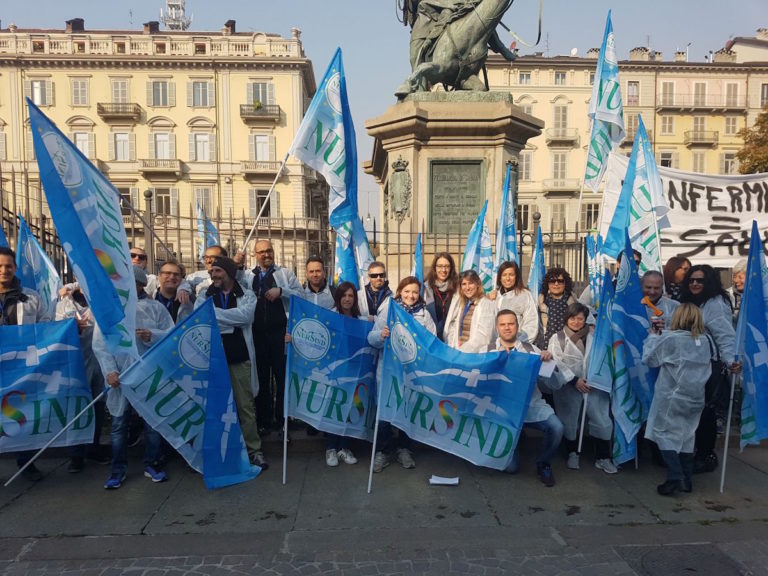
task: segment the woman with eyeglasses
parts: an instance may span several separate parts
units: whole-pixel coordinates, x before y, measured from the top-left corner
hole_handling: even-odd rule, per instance
[[[424,286],[424,299],[429,313],[436,326],[436,335],[444,341],[444,329],[447,313],[458,287],[459,281],[455,263],[453,258],[447,251],[436,254],[426,278]]]
[[[505,309],[515,312],[519,323],[518,339],[531,343],[535,342],[539,331],[539,320],[536,299],[529,289],[524,286],[520,269],[517,263],[513,261],[506,261],[501,264],[498,271],[496,282],[497,289],[489,295],[490,299],[494,300],[498,311]]]
[[[395,440],[391,424],[387,422],[380,422],[378,432],[373,467],[373,472],[378,473],[388,466],[393,452],[403,468],[409,469],[416,468],[412,450],[412,442],[405,432],[399,431],[397,440]],[[421,285],[420,281],[413,276],[407,276],[401,280],[397,287],[394,297],[395,302],[399,305],[419,323],[431,333],[436,335],[436,328],[431,316],[426,310],[425,302],[420,295]],[[377,368],[377,381],[381,381],[382,361],[382,355],[381,351],[390,335],[390,329],[387,323],[391,298],[387,298],[378,310],[373,328],[368,335],[368,342],[371,346],[380,350]]]
[[[460,290],[459,297],[453,299],[445,324],[445,342],[450,346],[463,352],[477,353],[487,351],[495,336],[495,327],[496,307],[493,302],[486,297],[479,275],[473,269],[460,273]]]
[[[546,350],[553,335],[562,330],[565,325],[566,317],[566,311],[576,300],[572,293],[573,289],[573,282],[565,268],[553,267],[546,271],[538,301],[538,306],[542,336],[540,340],[541,348]]]
[[[588,429],[589,435],[593,437],[596,451],[595,467],[610,475],[619,472],[611,458],[611,439],[613,427],[610,415],[610,397],[608,393],[590,387],[586,380],[593,335],[592,331],[593,327],[587,325],[586,321],[590,314],[587,306],[575,301],[567,307],[564,317],[564,327],[552,336],[548,344],[548,349],[565,381],[564,385],[553,393],[556,414],[564,425],[564,441],[568,452],[567,467],[571,469],[579,469],[580,455],[578,448],[579,423],[582,411],[582,402],[586,401],[586,414],[589,422]]]
[[[717,434],[717,410],[723,411],[728,400],[727,395],[729,387],[727,375],[728,371],[737,372],[741,371],[741,363],[735,360],[735,332],[732,322],[732,312],[728,295],[723,288],[718,272],[708,265],[695,265],[688,270],[683,280],[680,295],[680,303],[691,303],[699,307],[707,333],[711,336],[716,345],[717,359],[713,362],[712,373],[706,384],[705,393],[705,404],[696,434],[696,449],[694,463],[694,472],[711,472],[717,468],[718,458],[714,451]]]
[[[686,274],[691,267],[691,263],[689,259],[683,256],[673,256],[666,263],[663,270],[664,279],[667,296],[674,300],[679,302],[681,299],[681,290],[684,280]]]

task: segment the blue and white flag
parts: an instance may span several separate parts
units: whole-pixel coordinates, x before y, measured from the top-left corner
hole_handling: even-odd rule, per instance
[[[311,102],[288,152],[323,175],[330,187],[329,206],[329,222],[341,240],[337,242],[337,250],[349,251],[355,255],[358,276],[363,274],[373,260],[365,231],[359,220],[358,207],[357,156],[354,126],[349,106],[341,49],[338,47],[325,73]],[[344,274],[348,273],[348,266],[342,263]],[[346,256],[341,255],[336,261],[343,262]],[[359,287],[359,279],[354,284]],[[350,277],[341,279],[351,281]]]
[[[461,266],[461,271],[473,270],[478,273],[484,289],[486,293],[493,290],[495,279],[493,276],[493,258],[490,237],[485,219],[488,201],[486,200],[471,229],[468,236]]]
[[[138,357],[135,340],[135,325],[137,296],[129,248],[122,217],[118,192],[110,182],[31,101],[27,99],[35,152],[42,184],[59,237],[95,320],[104,336],[108,350],[115,356]]]
[[[614,289],[610,271],[605,270],[601,294],[595,299],[598,303],[596,307],[596,323],[590,355],[588,372],[586,380],[591,387],[610,393],[612,391],[615,372],[614,345],[614,336],[612,320],[612,304],[614,296]]]
[[[374,260],[362,222],[358,218],[340,225],[337,231],[334,258],[334,273],[333,277],[335,286],[344,281],[350,281],[356,288],[360,289],[362,276]]]
[[[601,293],[604,268],[602,261],[602,238],[599,233],[595,236],[588,234],[585,238],[585,246],[587,257],[587,266],[589,287],[596,308],[599,304],[599,298]]]
[[[538,226],[535,246],[531,261],[527,287],[534,295],[537,299],[541,291],[546,271],[544,259],[543,241],[541,227]]]
[[[631,443],[647,416],[653,395],[653,390],[659,369],[651,369],[642,362],[642,353],[644,341],[648,337],[649,323],[644,305],[642,302],[643,294],[628,235],[625,235],[625,250],[622,257],[618,273],[611,314],[614,332],[614,382],[612,394],[612,410],[615,423],[620,426],[627,441]]]
[[[218,231],[214,225],[203,211],[199,203],[197,205],[197,228],[198,240],[197,238],[199,259],[202,260],[206,249],[211,246],[220,245],[220,240]]]
[[[424,271],[423,250],[422,237],[421,233],[418,233],[415,247],[413,267],[411,271],[411,275],[417,278],[421,285],[421,294],[423,294],[424,286]]]
[[[768,272],[761,235],[756,221],[753,221],[745,284],[736,331],[736,357],[743,362],[743,386],[741,416],[741,433],[740,446],[742,451],[747,444],[759,444],[761,440],[768,438],[768,360],[768,282]],[[723,361],[730,363],[733,359],[723,357]]]
[[[604,243],[604,253],[614,259],[624,248],[624,236],[627,230],[633,247],[641,253],[642,258],[639,271],[641,275],[650,270],[662,271],[659,230],[670,226],[667,216],[669,208],[663,194],[662,183],[651,145],[642,118],[640,117],[631,155],[617,205],[612,218]]]
[[[518,262],[516,238],[516,230],[514,197],[510,194],[511,182],[511,164],[508,164],[505,177],[502,195],[501,208],[499,216],[496,244],[496,253],[494,262],[493,277],[495,278],[502,262],[509,261]]]
[[[2,226],[2,220],[0,217],[0,247],[9,247],[9,243],[8,242]]]
[[[0,453],[27,450],[36,450],[42,447],[93,400],[86,378],[77,326],[74,319],[61,322],[0,326]],[[91,408],[77,420],[52,446],[58,447],[92,443],[94,433],[94,414]]]
[[[592,95],[589,103],[588,116],[593,120],[584,180],[584,185],[597,192],[607,166],[609,153],[617,148],[625,136],[622,99],[611,14],[609,10],[595,75]]]
[[[37,291],[46,310],[46,317],[51,319],[55,318],[56,307],[58,299],[58,291],[62,284],[58,273],[48,255],[42,248],[32,233],[23,217],[19,213],[18,217],[20,222],[16,250],[17,276],[20,280],[22,286]]]
[[[300,419],[325,432],[368,440],[372,440],[375,418],[375,375],[378,352],[367,343],[367,335],[373,323],[341,315],[296,297],[291,297],[288,332],[292,338],[287,350],[285,393],[288,416]]]
[[[541,364],[540,355],[513,352],[493,352],[482,354],[463,353],[448,346],[423,327],[393,300],[389,308],[388,324],[391,332],[384,349],[379,398],[379,417],[406,432],[410,438],[463,458],[475,464],[501,470],[509,465],[519,437]]]
[[[207,488],[216,488],[247,481],[257,476],[261,469],[250,465],[238,418],[228,367],[211,298],[186,318],[120,375],[121,387],[126,397],[142,418],[163,436],[167,442],[177,450],[193,469],[201,473]]]

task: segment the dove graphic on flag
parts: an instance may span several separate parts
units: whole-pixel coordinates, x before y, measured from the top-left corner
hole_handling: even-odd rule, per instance
[[[20,221],[16,251],[17,274],[22,286],[37,291],[46,309],[46,318],[54,319],[58,297],[58,291],[61,286],[61,281],[58,273],[49,257],[42,248],[33,234],[22,216],[18,215]]]

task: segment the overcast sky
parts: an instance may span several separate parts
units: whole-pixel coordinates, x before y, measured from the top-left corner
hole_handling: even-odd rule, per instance
[[[357,129],[359,161],[370,158],[373,140],[366,135],[363,125],[365,120],[379,115],[396,101],[392,93],[409,72],[408,55],[409,32],[396,18],[396,0],[214,0],[187,0],[187,12],[194,16],[191,30],[204,31],[219,30],[227,19],[236,19],[238,31],[260,31],[277,33],[289,38],[291,26],[300,27],[306,55],[312,59],[316,77],[323,73],[336,47],[342,47],[351,107]],[[729,2],[710,0],[648,0],[644,2],[596,0],[543,0],[543,31],[540,46],[531,49],[519,45],[521,55],[540,50],[551,56],[570,53],[575,47],[582,56],[590,47],[600,47],[607,10],[612,8],[617,50],[620,59],[627,58],[630,49],[637,46],[648,46],[664,53],[664,60],[671,59],[674,51],[690,44],[690,61],[702,61],[707,51],[720,49],[731,36],[754,36],[757,27],[768,27],[768,11],[765,0],[737,0]],[[21,1],[5,0],[0,7],[0,23],[4,29],[12,22],[23,28],[63,28],[66,19],[84,17],[87,29],[140,29],[142,22],[158,19],[160,10],[166,4],[161,0],[43,0]],[[534,42],[536,37],[539,4],[534,0],[516,0],[503,20],[523,41]],[[378,191],[373,179],[360,173],[360,211],[374,210],[374,204],[368,202],[367,195]],[[500,28],[501,39],[508,43],[513,38]]]

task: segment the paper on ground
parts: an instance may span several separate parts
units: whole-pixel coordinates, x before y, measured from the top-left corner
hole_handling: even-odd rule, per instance
[[[429,480],[429,485],[436,485],[457,486],[459,483],[459,477],[455,477],[451,478],[432,475]]]

